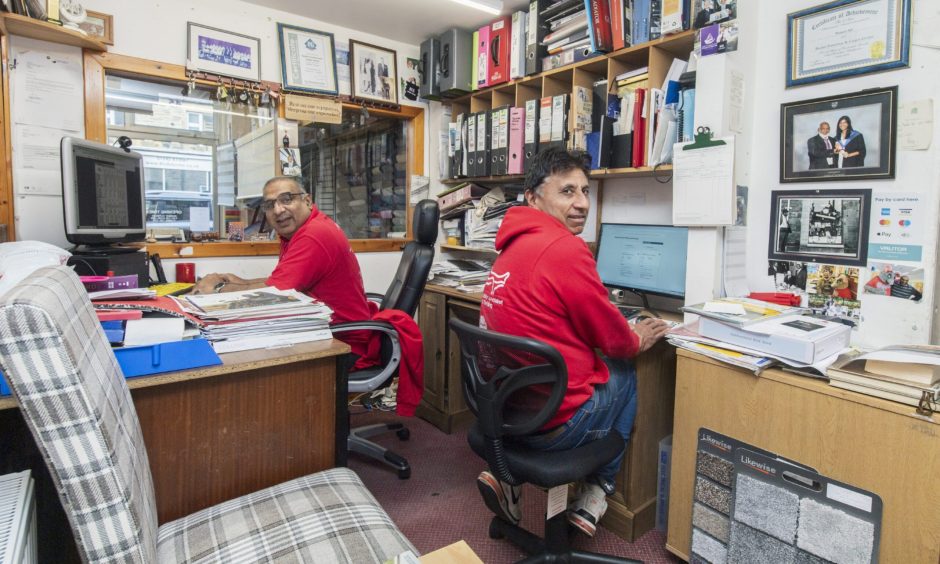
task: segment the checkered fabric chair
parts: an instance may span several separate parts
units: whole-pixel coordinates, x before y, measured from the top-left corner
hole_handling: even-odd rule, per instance
[[[414,547],[406,540],[356,475],[348,469],[338,468],[306,476],[214,506],[158,527],[152,478],[137,416],[124,378],[79,279],[68,267],[44,267],[0,298],[0,368],[4,372],[53,478],[84,562],[356,562],[381,562]]]

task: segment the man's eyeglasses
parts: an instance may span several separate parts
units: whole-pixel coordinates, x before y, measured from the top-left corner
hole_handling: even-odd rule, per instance
[[[280,203],[283,206],[289,206],[292,202],[294,198],[305,196],[304,192],[295,193],[291,192],[285,192],[280,194],[274,199],[266,199],[261,201],[260,209],[265,212],[273,210],[276,203]]]

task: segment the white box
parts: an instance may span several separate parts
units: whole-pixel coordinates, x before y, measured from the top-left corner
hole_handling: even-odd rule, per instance
[[[704,317],[699,319],[699,331],[702,336],[749,348],[761,352],[808,364],[816,362],[839,352],[849,345],[851,327],[842,323],[805,316],[786,316],[741,327],[737,327]]]

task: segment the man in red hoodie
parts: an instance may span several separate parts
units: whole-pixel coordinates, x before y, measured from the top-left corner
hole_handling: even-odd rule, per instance
[[[283,290],[295,289],[321,300],[334,311],[332,323],[369,320],[372,316],[366,297],[359,264],[343,231],[330,217],[320,212],[296,178],[287,176],[271,178],[264,186],[261,207],[268,221],[280,237],[280,257],[274,270],[268,278],[244,279],[229,273],[210,274],[202,278],[193,289],[195,293],[228,292],[273,286]],[[356,331],[336,335],[349,344],[353,352],[361,357],[366,355],[371,335],[370,331]]]
[[[512,208],[506,215],[497,234],[496,247],[500,252],[483,291],[480,326],[494,331],[538,339],[555,347],[565,359],[568,370],[568,391],[558,411],[542,432],[527,439],[528,446],[545,450],[568,450],[616,431],[628,441],[636,412],[635,370],[629,360],[652,346],[669,329],[661,320],[645,319],[631,327],[611,301],[597,273],[594,257],[583,240],[576,236],[583,231],[589,210],[588,162],[582,153],[570,153],[562,149],[551,148],[541,151],[527,170],[524,195],[528,205]],[[583,484],[578,497],[568,509],[569,521],[591,537],[607,508],[606,495],[613,493],[616,472],[622,463],[622,453]],[[500,482],[486,470],[478,478],[478,486],[489,509],[514,524],[520,521],[519,488]]]

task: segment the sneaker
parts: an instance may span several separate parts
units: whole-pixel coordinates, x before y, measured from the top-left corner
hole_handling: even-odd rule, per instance
[[[496,515],[514,525],[518,524],[521,519],[521,509],[520,505],[521,487],[509,485],[498,480],[488,471],[482,471],[478,477],[477,482],[478,488],[487,507]]]
[[[568,510],[568,522],[591,538],[595,535],[597,526],[607,509],[606,495],[601,487],[595,484],[582,484],[579,496],[570,506]]]

